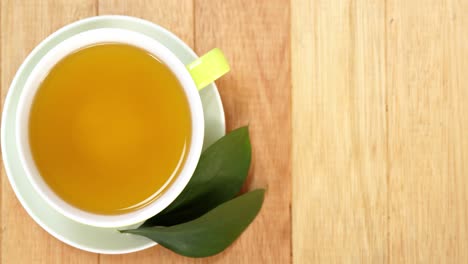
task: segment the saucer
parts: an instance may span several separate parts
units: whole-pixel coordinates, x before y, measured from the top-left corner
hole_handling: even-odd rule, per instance
[[[123,16],[100,16],[77,21],[62,28],[45,39],[30,53],[18,70],[9,89],[7,97],[5,101],[1,126],[1,144],[4,164],[9,181],[17,197],[27,212],[39,225],[56,238],[69,245],[86,251],[105,254],[121,254],[139,251],[156,245],[156,243],[144,237],[119,233],[116,229],[94,227],[78,223],[58,213],[42,199],[29,182],[20,163],[16,143],[15,119],[18,101],[25,82],[32,70],[38,62],[49,50],[62,41],[81,32],[93,29],[104,28],[117,28],[130,30],[144,34],[160,42],[168,48],[186,65],[198,57],[183,41],[167,30],[150,22],[136,18]],[[205,126],[204,149],[225,134],[225,123],[223,106],[215,84],[211,84],[200,92],[204,112]]]

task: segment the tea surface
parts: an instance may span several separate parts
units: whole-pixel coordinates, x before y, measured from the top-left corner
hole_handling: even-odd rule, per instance
[[[64,58],[53,68],[40,86],[33,103],[29,123],[29,139],[34,160],[44,180],[57,195],[72,205],[88,212],[103,214],[117,214],[124,213],[143,207],[158,197],[182,167],[190,144],[191,122],[189,106],[184,92],[178,80],[168,68],[156,58],[145,51],[128,45],[110,43],[86,47]]]

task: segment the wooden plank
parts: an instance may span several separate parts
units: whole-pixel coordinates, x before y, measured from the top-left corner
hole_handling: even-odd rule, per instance
[[[139,17],[156,23],[166,28],[181,37],[188,45],[193,47],[193,0],[175,1],[153,0],[134,0],[130,1],[106,0],[99,0],[99,14],[119,14]],[[147,264],[158,262],[169,263],[192,263],[197,261],[189,258],[182,257],[174,253],[159,246],[143,251],[131,254],[119,255],[100,255],[100,264],[136,263]]]
[[[293,247],[294,263],[386,263],[387,240],[386,123],[385,100],[385,6],[383,1],[358,0],[354,1],[332,0],[320,1],[292,0],[292,56],[293,106]]]
[[[95,10],[95,0],[83,0],[79,1],[71,0],[41,1],[32,0],[24,1],[1,0],[1,95],[3,103],[8,88],[16,71],[21,63],[32,49],[36,45],[49,34],[68,23],[87,16],[93,15]],[[96,254],[88,253],[68,246],[49,235],[30,218],[20,204],[14,194],[3,169],[1,175],[1,210],[2,214],[1,231],[1,263],[97,263],[98,259]]]
[[[252,48],[248,51],[250,55],[233,62],[233,72],[237,72],[240,76],[226,77],[218,83],[223,95],[229,128],[233,128],[251,121],[253,141],[259,144],[254,155],[255,163],[254,170],[266,173],[251,178],[251,186],[269,186],[269,192],[273,192],[266,204],[264,211],[270,211],[270,216],[263,215],[235,245],[226,252],[214,257],[199,260],[180,257],[159,247],[142,252],[123,256],[101,256],[101,263],[133,263],[137,258],[139,263],[152,263],[156,260],[163,259],[165,263],[191,263],[200,262],[205,263],[218,262],[229,263],[260,260],[276,260],[286,263],[290,262],[289,216],[288,212],[289,196],[289,143],[290,139],[289,110],[289,79],[288,10],[283,8],[279,9],[277,3],[267,5],[266,22],[270,22],[279,14],[280,21],[275,22],[282,25],[283,34],[280,43],[258,54],[261,60],[255,55],[257,51]],[[229,58],[236,57],[236,51],[240,51],[239,46],[229,45],[233,38],[215,39],[216,45],[207,42],[214,39],[209,30],[219,30],[225,37],[236,23],[228,25],[220,23],[227,11],[234,7],[239,14],[242,5],[234,3],[225,3],[218,9],[219,3],[195,3],[200,6],[195,12],[196,18],[190,16],[192,7],[189,2],[175,4],[143,1],[134,2],[130,5],[119,1],[100,1],[99,13],[124,14],[138,16],[158,23],[181,36],[189,45],[194,46],[189,35],[193,35],[193,19],[198,22],[195,28],[201,33],[196,35],[197,51],[205,52],[210,48],[218,46],[227,51]],[[275,86],[270,80],[257,76],[245,76],[254,69],[257,75],[271,75],[275,64],[287,60],[280,68],[287,73]],[[265,146],[269,139],[261,139],[261,131],[283,129],[271,139],[275,141],[284,140],[276,146]],[[279,116],[272,108],[273,103],[277,103],[282,95],[286,101],[279,109]],[[253,87],[242,91],[236,84],[246,85],[253,82],[263,91],[256,91]],[[277,120],[264,120],[260,113],[262,103],[268,117],[277,118]],[[264,72],[260,72],[259,66],[267,62],[273,63],[271,67]],[[273,34],[262,27],[257,29],[267,37],[272,38]],[[255,32],[248,29],[244,24],[239,32],[251,35]],[[262,40],[257,43],[246,42],[242,45],[256,44],[260,47],[268,42]],[[228,95],[240,93],[242,95],[237,102]],[[265,92],[273,94],[272,98],[263,98],[259,96]],[[269,218],[275,219],[274,224],[264,225]],[[278,166],[267,168],[278,158]],[[217,10],[225,10],[220,14],[211,14]],[[242,16],[249,17],[253,15],[245,12]],[[206,8],[212,4],[215,6],[211,10]],[[285,182],[279,181],[281,176]],[[265,248],[259,251],[258,247]],[[164,9],[160,8],[164,3]],[[255,13],[262,10],[257,9]]]
[[[228,250],[212,259],[224,263],[291,263],[291,229],[290,225],[291,181],[290,165],[291,117],[290,40],[290,3],[286,0],[252,1],[244,0],[231,0],[217,1],[195,0],[195,43],[196,51],[201,54],[215,47],[221,48],[226,54],[232,66],[232,72],[217,82],[220,90],[226,113],[228,131],[240,126],[249,124],[253,148],[253,164],[246,190],[261,187],[267,188],[266,200],[259,216],[240,238]]]
[[[464,263],[468,257],[468,166],[468,140],[465,132],[468,127],[467,107],[468,97],[468,1],[454,1],[420,0],[415,1],[389,0],[387,10],[388,51],[387,56],[389,134],[390,250],[390,263]]]
[[[186,42],[189,46],[193,47],[193,40],[194,36],[193,31],[193,23],[194,19],[193,12],[193,0],[170,1],[158,0],[134,0],[130,1],[112,0],[99,0],[99,5],[98,9],[99,15],[104,15],[108,14],[115,15],[122,15],[133,16],[148,20],[164,27],[174,33],[180,38]]]

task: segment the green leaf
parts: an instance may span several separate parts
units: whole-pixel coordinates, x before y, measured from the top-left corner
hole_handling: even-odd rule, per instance
[[[142,226],[170,226],[192,220],[202,215],[220,204],[233,198],[238,194],[247,176],[251,160],[251,146],[249,138],[248,127],[241,127],[231,132],[210,146],[201,156],[194,174],[186,187],[180,195],[164,210],[157,215],[147,220]]]
[[[247,227],[254,219],[260,210],[264,199],[264,189],[257,189],[222,204],[200,217],[190,222],[168,227],[148,227],[129,230],[122,230],[121,233],[130,233],[146,237],[179,254],[190,257],[205,257],[217,254],[229,246]]]

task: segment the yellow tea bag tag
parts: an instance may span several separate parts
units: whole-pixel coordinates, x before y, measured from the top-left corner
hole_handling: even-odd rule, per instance
[[[222,76],[230,71],[230,67],[223,53],[219,48],[215,48],[205,54],[201,57],[186,66],[194,81],[199,91]]]

